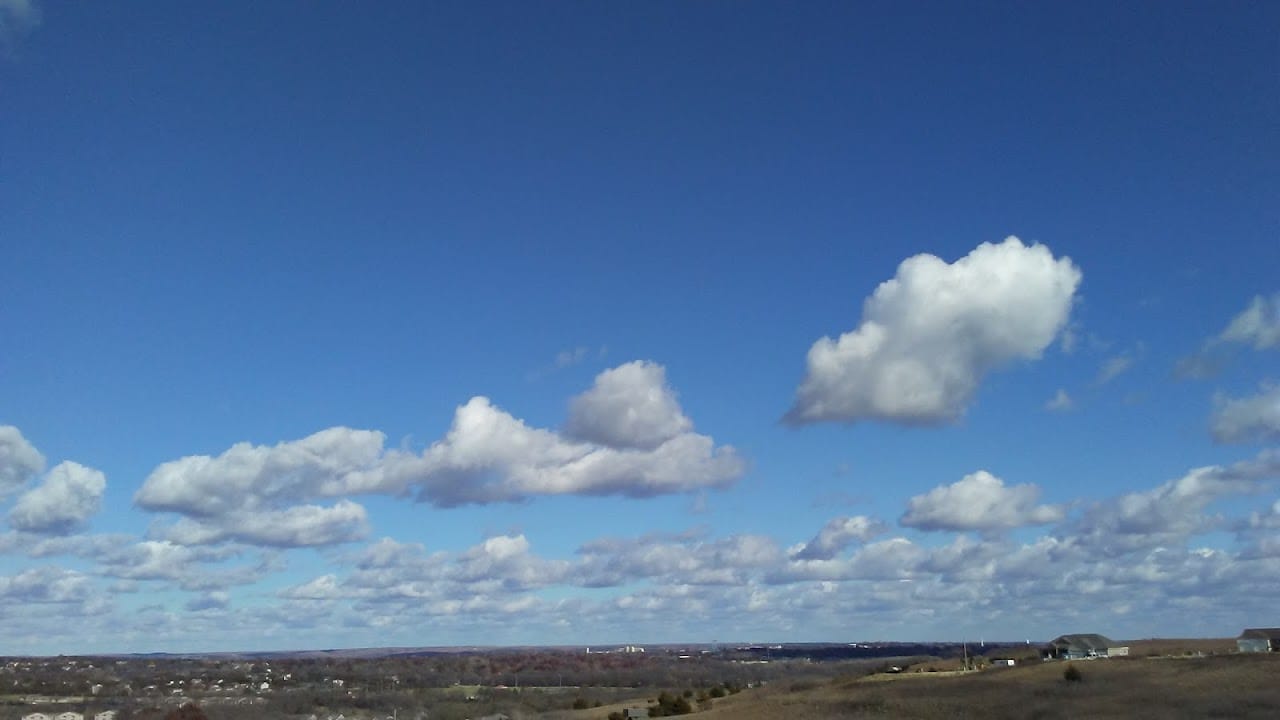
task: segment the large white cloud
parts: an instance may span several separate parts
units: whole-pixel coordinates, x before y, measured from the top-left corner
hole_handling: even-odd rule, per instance
[[[135,503],[147,510],[177,512],[197,518],[219,518],[233,513],[271,509],[319,496],[336,496],[346,493],[370,472],[376,471],[383,454],[384,436],[378,432],[333,427],[295,441],[265,447],[240,442],[218,456],[190,456],[162,464],[151,473],[135,496]]]
[[[715,447],[710,437],[692,432],[681,433],[650,449],[612,447],[569,439],[549,430],[533,428],[494,405],[486,398],[478,397],[458,408],[448,433],[419,456],[398,452],[389,453],[383,468],[383,487],[412,489],[420,500],[442,506],[519,500],[544,495],[616,495],[644,497],[729,485],[743,473],[746,465],[731,446]]]
[[[663,366],[651,362],[635,361],[600,373],[591,389],[571,400],[566,433],[569,437],[615,448],[652,449],[692,429],[692,422],[683,414],[674,392],[667,384]]]
[[[568,433],[532,427],[480,396],[457,408],[448,433],[421,453],[385,449],[383,433],[337,426],[296,441],[264,447],[241,442],[218,456],[193,456],[162,464],[151,473],[135,496],[136,505],[150,511],[179,513],[183,519],[157,536],[185,543],[209,543],[229,540],[280,547],[325,545],[363,538],[368,524],[364,508],[348,500],[329,507],[307,504],[311,500],[362,494],[408,495],[443,508],[470,503],[508,502],[549,495],[615,495],[641,497],[726,486],[743,474],[746,464],[731,446],[715,446],[711,437],[693,432],[691,422],[681,412],[660,365],[637,361],[600,373],[593,388],[572,401]]]
[[[367,514],[362,506],[347,500],[328,507],[303,503],[311,498],[339,496],[364,483],[369,473],[376,473],[383,456],[383,434],[336,426],[296,441],[261,447],[241,442],[216,457],[194,455],[160,465],[148,477],[133,499],[145,510],[174,512],[184,516],[175,526],[157,531],[158,537],[189,544],[203,544],[231,540],[276,547],[318,546],[346,542],[364,537],[367,531]]]
[[[911,424],[934,424],[953,421],[964,413],[984,375],[1016,360],[1037,358],[1066,325],[1081,274],[1069,258],[1056,258],[1044,245],[1027,246],[1013,236],[998,244],[985,243],[951,265],[934,255],[922,254],[903,260],[894,278],[881,284],[864,303],[860,326],[836,339],[824,336],[808,352],[806,375],[787,418],[791,423],[874,420]]]
[[[101,472],[66,460],[49,471],[39,484],[19,497],[9,514],[9,523],[19,531],[47,533],[66,533],[81,528],[87,520],[100,509],[106,486],[105,475]]]
[[[1215,403],[1216,407],[1211,422],[1211,432],[1216,441],[1224,443],[1257,442],[1280,442],[1280,385],[1264,386],[1258,394],[1242,398],[1217,397]]]
[[[23,436],[17,427],[0,425],[0,498],[13,493],[39,474],[45,468],[45,459]]]
[[[1041,489],[1032,484],[1006,486],[1002,480],[986,471],[980,471],[967,475],[954,484],[937,487],[925,494],[913,497],[908,502],[908,509],[899,521],[901,525],[925,530],[988,531],[1051,523],[1063,519],[1064,511],[1061,507],[1049,505],[1037,505]]]

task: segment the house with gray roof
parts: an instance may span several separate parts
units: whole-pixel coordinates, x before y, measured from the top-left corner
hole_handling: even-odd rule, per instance
[[[1239,652],[1280,652],[1280,628],[1254,628],[1245,629],[1237,639],[1237,643]]]
[[[1128,656],[1128,647],[1119,645],[1105,636],[1098,634],[1067,634],[1059,637],[1050,642],[1045,651],[1046,659],[1084,659]]]

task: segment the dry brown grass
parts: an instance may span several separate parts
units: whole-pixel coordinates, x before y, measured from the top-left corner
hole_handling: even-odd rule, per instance
[[[1171,656],[1228,654],[1237,651],[1236,639],[1143,639],[1118,642],[1129,647],[1131,656]]]
[[[942,676],[918,675],[898,682],[838,681],[813,690],[794,692],[771,686],[717,701],[715,707],[697,718],[820,720],[831,718],[897,718],[921,720],[952,718],[1067,720],[1077,718],[1280,718],[1280,655],[1224,655],[1173,660],[1151,660],[1140,657],[1077,662],[1084,682],[1068,683],[1063,678],[1064,662],[1039,663],[962,675]]]

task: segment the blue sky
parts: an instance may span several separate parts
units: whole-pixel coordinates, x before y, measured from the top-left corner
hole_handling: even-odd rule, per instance
[[[445,3],[97,4],[0,0],[0,637],[12,653],[261,649],[386,645],[1047,637],[1074,630],[1119,636],[1224,635],[1275,621],[1268,599],[1280,588],[1280,176],[1279,8],[1268,3],[915,3]]]

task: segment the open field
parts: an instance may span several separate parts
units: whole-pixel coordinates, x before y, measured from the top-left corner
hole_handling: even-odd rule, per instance
[[[902,680],[886,682],[869,678],[832,681],[820,687],[794,692],[775,686],[748,691],[720,701],[711,710],[697,715],[702,718],[821,720],[832,718],[896,718],[926,720],[946,718],[1018,719],[1119,718],[1276,718],[1280,713],[1280,655],[1223,655],[1154,661],[1143,657],[1075,662],[1084,680],[1072,683],[1063,679],[1066,662],[1037,663],[962,675],[893,676]]]

